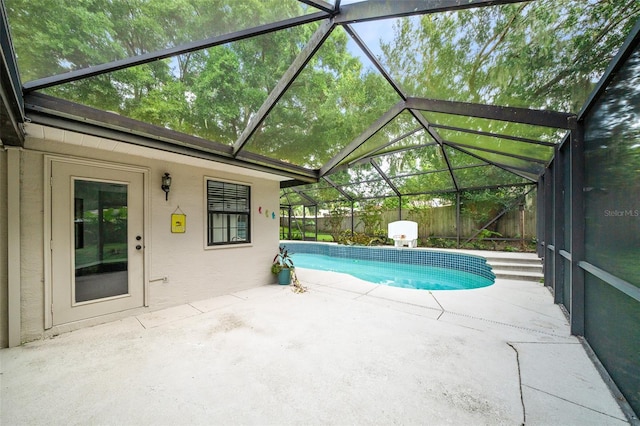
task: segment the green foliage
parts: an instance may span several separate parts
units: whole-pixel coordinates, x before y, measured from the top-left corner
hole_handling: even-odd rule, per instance
[[[381,206],[373,203],[363,203],[362,208],[359,215],[360,224],[362,224],[364,229],[364,234],[371,236],[380,236],[380,229],[382,221],[382,210]]]
[[[393,38],[381,42],[380,61],[407,96],[561,111],[578,112],[598,79],[640,15],[640,3],[636,0],[537,0],[395,19]],[[45,89],[42,92],[229,146],[233,145],[320,25],[309,23]],[[225,1],[221,0],[6,0],[7,16],[23,82],[155,52],[223,34],[302,15],[313,9],[300,1],[262,0]],[[338,25],[297,76],[247,143],[245,150],[316,170],[337,154],[401,98],[380,73],[367,67],[348,51],[348,34]],[[390,140],[422,126],[411,113],[405,110],[348,157],[347,162],[373,153],[386,155],[376,160],[402,194],[442,192],[441,198],[453,200],[456,189],[523,182],[527,179],[483,162],[483,158],[536,176],[553,153],[554,148],[433,127],[387,145]],[[550,128],[447,114],[417,112],[430,123],[554,142],[561,139],[563,133]],[[388,186],[366,162],[336,173],[335,181],[356,198],[394,195]],[[478,214],[500,208],[500,201],[493,199],[494,206],[475,210],[469,207],[464,214]],[[431,136],[436,133],[449,144],[441,148]],[[380,202],[394,208],[399,202],[393,196]],[[619,169],[629,175],[638,168],[626,166]],[[367,233],[375,229],[375,224],[366,223]],[[451,147],[462,143],[466,152]]]
[[[469,9],[453,13],[424,15],[418,20],[402,20],[396,25],[394,42],[382,44],[384,63],[407,92],[417,96],[543,109],[578,112],[595,82],[592,78],[594,70],[603,71],[640,13],[640,5],[635,0],[615,0],[598,2],[541,0],[493,7]],[[494,123],[495,129],[510,127],[504,123]],[[539,128],[529,128],[530,133],[540,132]]]
[[[277,275],[281,272],[283,268],[280,264],[276,263],[273,263],[271,266],[271,273],[275,275]]]
[[[100,248],[97,244],[87,244],[82,248],[74,249],[75,262],[76,266],[84,268],[87,265],[98,263],[107,263],[126,262],[128,257],[127,252],[127,243],[105,243],[102,250],[102,253],[98,253]]]
[[[461,249],[478,250],[492,250],[514,252],[535,252],[536,248],[535,242],[528,240],[524,247],[512,246],[513,241],[497,241],[484,238],[482,239],[478,239],[468,242],[463,242],[460,247]],[[456,239],[430,237],[421,241],[420,245],[425,247],[440,248],[458,248],[457,245]]]
[[[466,191],[462,193],[461,198],[462,205],[461,210],[462,214],[472,219],[476,225],[483,226],[489,221],[502,211],[509,207],[513,209],[518,208],[515,202],[527,189],[524,187],[505,187],[496,189],[488,189],[476,191]],[[495,232],[496,221],[485,231],[490,232]]]
[[[430,206],[420,205],[410,205],[408,208],[408,215],[409,219],[414,221],[418,223],[427,223],[430,216],[430,212],[431,208]]]
[[[289,268],[294,268],[293,260],[285,246],[280,246],[278,252],[275,256],[272,262],[271,269],[272,274],[278,274],[282,269]]]
[[[312,239],[317,238],[317,241],[322,241],[331,242],[336,240],[332,235],[324,233],[318,233],[316,237],[316,232],[305,232],[305,239]],[[298,230],[292,230],[290,239],[295,240],[303,240],[302,235]],[[287,228],[281,228],[280,233],[281,237],[285,239],[289,238],[288,237]]]
[[[488,229],[483,229],[478,233],[476,237],[480,240],[484,240],[489,239],[496,237],[503,237],[501,236],[503,235],[498,232],[492,231]]]
[[[384,245],[388,242],[386,237],[374,236],[373,237],[364,233],[355,232],[352,234],[350,230],[346,230],[341,232],[337,240],[338,244],[349,245],[373,246],[376,245]]]
[[[485,228],[479,231],[476,237],[477,241],[473,241],[472,244],[476,247],[474,248],[483,249],[487,247],[487,244],[494,251],[497,247],[497,242],[492,238],[498,237],[498,238],[503,236],[498,232],[489,230]]]
[[[327,222],[329,226],[331,235],[334,241],[338,241],[342,227],[343,222],[348,212],[347,209],[337,206],[333,206],[329,212],[329,216]]]
[[[321,233],[323,234],[319,233],[318,232],[317,241],[331,242],[335,242],[336,240],[332,235]]]
[[[422,245],[429,247],[440,248],[457,248],[457,243],[455,239],[447,239],[443,238],[429,237],[424,241]]]

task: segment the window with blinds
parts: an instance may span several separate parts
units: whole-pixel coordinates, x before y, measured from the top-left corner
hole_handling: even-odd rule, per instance
[[[207,180],[207,242],[209,246],[230,244],[247,243],[251,241],[250,236],[250,187],[246,185],[211,180]]]

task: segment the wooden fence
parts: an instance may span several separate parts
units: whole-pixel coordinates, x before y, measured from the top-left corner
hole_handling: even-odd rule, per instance
[[[419,238],[457,238],[458,234],[457,227],[456,206],[444,206],[442,207],[434,207],[421,209],[417,214],[411,211],[402,211],[402,220],[412,220],[418,223]],[[534,200],[534,204],[527,205],[522,212],[518,207],[506,213],[495,222],[489,229],[494,232],[493,236],[500,238],[522,239],[522,228],[524,224],[524,238],[529,239],[534,238],[536,231],[536,209]],[[492,217],[484,223],[475,221],[468,215],[460,214],[460,235],[461,241],[470,238],[489,221]],[[386,231],[388,223],[401,219],[397,210],[382,212],[381,229]],[[329,233],[331,229],[328,217],[317,217],[318,232]],[[364,228],[357,211],[353,219],[354,232],[363,232]],[[343,217],[341,230],[350,230],[352,226],[351,215]],[[307,223],[313,223],[313,217],[306,217]],[[314,228],[307,227],[308,232]]]

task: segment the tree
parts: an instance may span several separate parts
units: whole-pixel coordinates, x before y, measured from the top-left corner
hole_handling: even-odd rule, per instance
[[[329,215],[327,221],[329,227],[329,231],[334,241],[338,241],[341,233],[343,229],[343,224],[346,218],[348,218],[348,209],[342,206],[338,205],[331,205],[329,208]]]
[[[634,0],[565,1],[539,0],[396,19],[393,40],[381,41],[381,63],[407,95],[470,102],[577,112],[640,13],[640,3]],[[45,93],[227,145],[234,144],[319,25],[311,23],[45,89]],[[300,1],[252,0],[233,2],[218,0],[80,0],[69,3],[55,0],[5,0],[23,82],[178,46],[188,42],[305,14],[313,9]],[[333,176],[355,198],[386,197],[395,194],[368,161],[367,154],[376,153],[373,159],[402,194],[441,193],[452,199],[455,189],[526,182],[523,177],[504,170],[510,168],[534,179],[554,153],[551,147],[445,129],[443,125],[554,142],[561,140],[564,131],[537,126],[430,112],[406,111],[399,115],[338,165],[351,167]],[[313,169],[321,168],[401,98],[376,70],[367,67],[348,50],[348,34],[338,25],[293,82],[243,148],[248,151]],[[422,126],[414,113],[441,127],[421,130],[388,146],[388,142]],[[437,145],[430,133],[437,133],[444,146]],[[464,143],[466,153],[454,146]],[[488,161],[505,167],[489,166]]]
[[[397,22],[393,42],[382,42],[383,60],[385,65],[408,93],[415,96],[499,105],[578,112],[595,83],[594,79],[602,73],[640,14],[640,4],[633,0],[605,0],[601,1],[537,1],[478,8],[440,14],[423,15],[418,19],[407,19]],[[497,122],[496,126],[509,126]]]

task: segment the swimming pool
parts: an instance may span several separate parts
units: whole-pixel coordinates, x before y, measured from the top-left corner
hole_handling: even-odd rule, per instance
[[[433,250],[422,250],[388,247],[341,246],[334,244],[298,242],[287,242],[282,244],[289,250],[297,267],[346,273],[361,279],[377,284],[416,289],[439,290],[471,289],[484,287],[494,284],[495,276],[484,258],[466,254]]]

